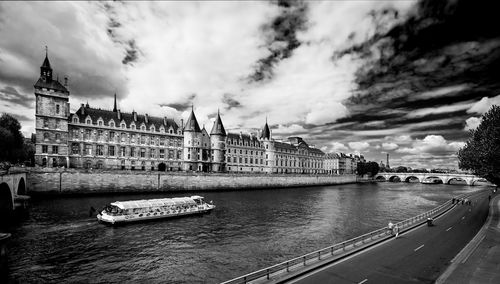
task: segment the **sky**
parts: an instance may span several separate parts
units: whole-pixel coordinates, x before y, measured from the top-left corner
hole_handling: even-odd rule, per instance
[[[275,140],[297,135],[324,152],[360,153],[368,160],[385,163],[387,152],[392,167],[400,165],[415,168],[458,168],[456,152],[468,140],[469,132],[480,124],[482,115],[494,104],[500,104],[500,20],[494,0],[478,5],[465,0],[367,1],[295,1],[111,2],[0,2],[0,113],[10,113],[20,120],[25,137],[34,132],[34,84],[39,77],[46,46],[55,77],[69,76],[70,103],[73,113],[83,102],[97,108],[112,109],[115,92],[122,112],[136,112],[186,120],[193,106],[200,125],[210,130],[218,110],[228,132],[258,132],[267,120]]]

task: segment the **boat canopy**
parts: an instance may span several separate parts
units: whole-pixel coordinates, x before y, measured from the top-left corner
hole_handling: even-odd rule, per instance
[[[196,205],[196,203],[193,199],[193,197],[178,197],[180,198],[175,198],[153,199],[144,200],[126,201],[117,201],[110,204],[110,205],[115,206],[123,210],[130,209],[141,208],[160,207],[165,206],[188,205]]]

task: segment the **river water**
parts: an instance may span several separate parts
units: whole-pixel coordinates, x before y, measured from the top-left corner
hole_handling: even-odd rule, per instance
[[[47,198],[33,200],[30,214],[25,220],[11,228],[12,238],[9,245],[9,265],[11,280],[22,283],[40,282],[119,283],[127,282],[154,283],[218,283],[342,241],[385,226],[389,221],[396,222],[419,214],[435,207],[456,195],[480,189],[476,186],[409,183],[394,183],[386,182],[315,187],[217,192],[167,193],[161,194],[88,196]],[[107,203],[119,200],[188,196],[196,194],[203,195],[207,201],[212,200],[217,207],[211,214],[113,227],[97,223],[95,216],[89,217],[89,207],[101,208]]]

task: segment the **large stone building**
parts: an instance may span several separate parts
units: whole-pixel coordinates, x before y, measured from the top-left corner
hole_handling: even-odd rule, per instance
[[[66,78],[64,85],[53,79],[49,60],[47,54],[41,67],[40,78],[35,84],[36,108],[36,164],[41,166],[56,167],[119,169],[126,170],[140,170],[218,172],[277,173],[314,174],[333,174],[352,173],[353,164],[350,159],[347,163],[338,154],[336,162],[319,149],[309,145],[300,137],[290,137],[285,140],[273,139],[267,120],[260,134],[227,133],[218,112],[210,133],[199,125],[193,107],[185,124],[178,125],[172,118],[149,116],[148,114],[126,113],[117,108],[116,95],[113,110],[107,110],[82,104],[75,113],[70,113],[69,94]]]

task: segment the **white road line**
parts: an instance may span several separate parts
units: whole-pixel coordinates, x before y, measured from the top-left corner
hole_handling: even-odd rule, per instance
[[[452,227],[449,227],[449,228],[445,230],[448,231],[452,229]]]
[[[362,284],[368,281],[368,279],[365,279],[360,282],[357,284]]]
[[[425,246],[423,245],[420,246],[413,250],[416,251],[422,248],[423,247]]]

